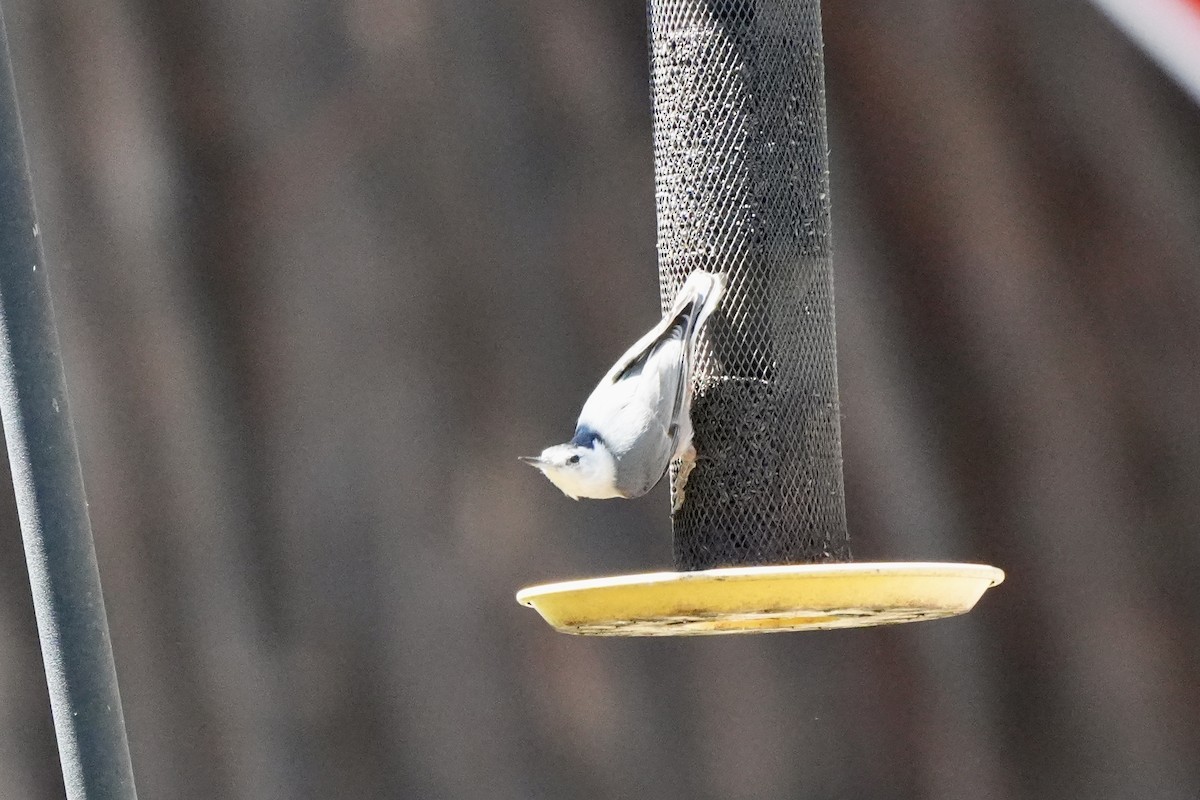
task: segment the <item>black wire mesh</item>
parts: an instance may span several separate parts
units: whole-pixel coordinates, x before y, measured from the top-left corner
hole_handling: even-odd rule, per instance
[[[820,0],[649,0],[660,282],[664,309],[691,270],[699,268],[726,272],[730,283],[721,309],[710,321],[698,358],[693,418],[700,461],[686,485],[687,501],[674,518],[674,555],[677,569],[690,570],[720,566],[848,560],[835,351]]]

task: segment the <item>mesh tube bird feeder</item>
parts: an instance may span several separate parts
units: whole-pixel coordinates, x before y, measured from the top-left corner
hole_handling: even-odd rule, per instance
[[[577,633],[630,635],[717,633],[842,627],[933,618],[966,612],[1004,573],[979,564],[867,564],[851,562],[843,488],[835,338],[823,55],[819,0],[649,0],[660,289],[664,311],[693,269],[725,272],[729,284],[721,307],[708,323],[698,352],[692,418],[700,460],[687,481],[685,503],[673,517],[675,571],[538,585],[517,594],[560,630]]]
[[[701,268],[728,274],[728,293],[698,352],[693,416],[697,448],[706,458],[688,479],[692,499],[674,519],[676,567],[691,570],[730,565],[849,560],[843,487],[835,351],[820,5],[800,0],[705,2],[694,0],[656,0],[650,4],[660,287],[665,310],[690,271]]]

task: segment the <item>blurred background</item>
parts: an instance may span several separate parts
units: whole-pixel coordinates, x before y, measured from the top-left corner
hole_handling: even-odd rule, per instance
[[[910,626],[817,634],[672,640],[595,640],[556,635],[511,595],[529,582],[670,566],[666,487],[637,502],[571,502],[515,457],[565,439],[593,382],[658,316],[647,44],[643,0],[201,0],[8,0],[4,2],[139,790],[142,798],[1198,798],[1200,778],[1200,108],[1086,1],[825,3],[845,477],[852,543],[858,559],[973,560],[1004,567],[1009,579],[966,617]],[[0,516],[0,798],[60,798],[62,787],[15,511],[4,491]]]

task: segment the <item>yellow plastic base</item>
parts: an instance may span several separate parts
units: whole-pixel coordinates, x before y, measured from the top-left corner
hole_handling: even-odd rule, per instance
[[[569,581],[524,588],[515,597],[521,604],[535,608],[547,622],[560,631],[573,634],[627,636],[679,635],[815,630],[900,623],[945,617],[968,612],[987,589],[1005,579],[1002,570],[981,564],[927,563],[841,563],[833,564],[738,567],[684,573],[662,572]]]

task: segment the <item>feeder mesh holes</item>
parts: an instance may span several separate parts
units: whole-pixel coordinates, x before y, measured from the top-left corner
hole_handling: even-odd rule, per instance
[[[723,306],[710,320],[698,354],[693,418],[700,461],[690,477],[685,506],[673,518],[675,564],[681,571],[738,565],[850,560],[843,488],[831,265],[829,199],[820,6],[818,0],[652,0],[649,4],[660,285],[664,311],[690,271],[699,268],[725,272],[730,280]]]

